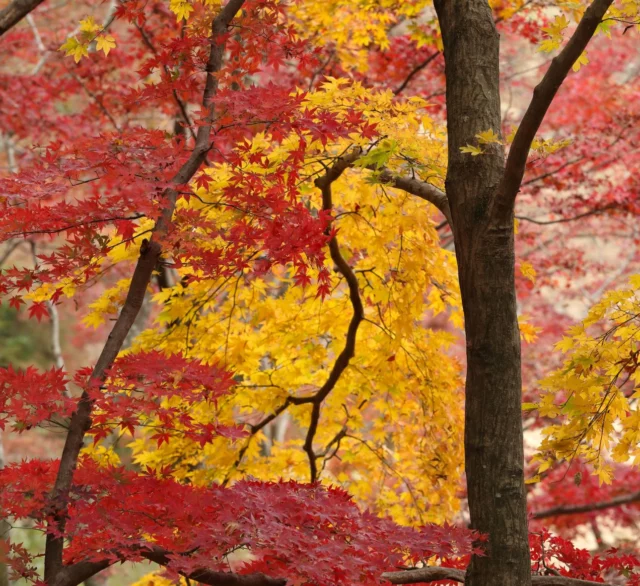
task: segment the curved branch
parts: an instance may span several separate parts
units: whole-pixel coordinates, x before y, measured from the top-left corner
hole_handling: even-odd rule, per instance
[[[449,580],[464,583],[466,572],[462,570],[452,568],[434,567],[426,567],[411,570],[383,573],[382,578],[394,584],[410,584],[443,580]],[[532,575],[531,580],[532,586],[594,586],[601,583],[561,576],[554,576]]]
[[[640,491],[613,498],[607,501],[602,501],[594,503],[579,505],[562,505],[532,513],[532,518],[539,519],[566,515],[581,514],[604,510],[628,504],[640,502]]]
[[[350,300],[353,310],[352,317],[347,330],[345,345],[337,358],[325,383],[314,395],[310,424],[305,441],[304,448],[308,455],[310,467],[310,482],[315,482],[317,478],[317,456],[313,449],[313,442],[319,421],[321,404],[333,389],[344,371],[355,354],[356,339],[359,326],[364,318],[364,308],[360,296],[357,278],[353,270],[341,254],[337,239],[334,234],[329,241],[329,247],[331,259],[348,284]],[[315,180],[315,184],[322,192],[323,210],[331,212],[333,208],[331,185],[341,175],[344,170],[340,171],[334,169],[333,174],[330,170],[322,177]],[[331,226],[328,226],[326,232],[328,236],[331,232]]]
[[[45,0],[14,0],[10,4],[0,11],[0,37],[41,4]]]
[[[437,57],[442,53],[439,51],[435,51],[437,52],[433,53],[423,61],[415,66],[409,73],[397,89],[393,91],[394,96],[397,96],[404,91],[412,79],[421,71],[426,67]]]
[[[365,168],[379,173],[378,177],[381,182],[395,188],[416,196],[434,205],[445,217],[450,226],[453,226],[449,203],[446,193],[429,183],[412,177],[402,177],[395,174],[386,167],[379,168],[374,165],[369,165]],[[355,148],[351,152],[336,159],[333,165],[327,169],[326,174],[315,182],[322,181],[331,183],[339,178],[345,170],[353,166],[363,154],[362,148]]]
[[[526,216],[518,215],[516,213],[515,218],[521,221],[525,221],[539,225],[548,225],[572,222],[587,217],[604,213],[615,208],[614,203],[601,208],[597,208],[574,216],[561,218],[554,220],[540,220]]]
[[[585,49],[614,0],[594,0],[587,9],[573,34],[563,49],[552,61],[541,81],[534,90],[532,98],[512,143],[505,167],[504,175],[498,192],[497,209],[498,220],[503,220],[510,216],[515,199],[520,189],[531,144],[557,92],[573,66]]]

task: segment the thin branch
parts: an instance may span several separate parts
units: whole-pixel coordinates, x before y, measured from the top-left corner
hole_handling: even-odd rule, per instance
[[[83,445],[84,437],[91,425],[92,402],[87,391],[85,390],[71,419],[67,436],[60,461],[59,469],[50,498],[51,516],[45,547],[45,581],[49,584],[54,584],[58,573],[63,569],[64,532],[67,516],[69,495],[80,451]],[[162,247],[159,241],[169,229],[179,193],[175,188],[165,190],[166,203],[150,241],[143,241],[128,293],[120,314],[98,359],[91,376],[91,380],[104,380],[107,371],[113,364],[142,306],[147,288],[162,251]],[[209,148],[209,140],[214,118],[213,98],[218,88],[217,72],[222,68],[225,45],[223,41],[229,24],[243,5],[244,0],[230,0],[212,22],[212,42],[206,69],[207,75],[202,102],[204,108],[209,110],[204,124],[199,128],[194,149],[188,159],[172,179],[175,186],[186,184],[195,174],[204,160]]]
[[[400,177],[386,167],[378,168],[373,164],[365,168],[378,173],[378,179],[383,183],[418,197],[434,205],[445,217],[449,225],[453,225],[448,199],[445,193],[430,183],[411,177]],[[348,153],[336,159],[332,166],[327,171],[325,177],[327,181],[332,182],[339,178],[346,169],[352,167],[363,154],[363,149],[355,148]]]
[[[333,262],[348,284],[350,301],[353,309],[353,313],[347,331],[345,344],[335,362],[327,380],[314,396],[310,422],[304,445],[304,450],[308,455],[310,467],[310,481],[314,483],[317,479],[317,456],[313,449],[313,442],[319,421],[321,404],[333,389],[344,371],[355,354],[356,339],[359,326],[364,318],[364,309],[359,292],[359,287],[356,275],[341,253],[335,234],[329,242],[330,255]],[[315,180],[315,184],[322,192],[323,211],[333,212],[332,192],[331,187],[333,182],[339,177],[344,170],[339,172],[330,170],[322,177]],[[331,231],[331,226],[327,226],[327,236]]]
[[[44,1],[42,0],[13,0],[10,4],[0,11],[0,37],[9,30]]]
[[[607,501],[603,501],[580,505],[562,505],[539,511],[532,514],[533,519],[542,519],[552,517],[587,513],[609,509],[628,504],[640,502],[640,491],[613,498]]]
[[[395,584],[410,584],[443,580],[449,580],[464,583],[466,572],[462,570],[452,568],[434,567],[423,567],[423,568],[401,571],[383,573],[381,578]],[[531,580],[532,586],[594,586],[601,583],[561,576],[549,575],[532,575]]]
[[[556,220],[540,220],[526,216],[516,215],[515,218],[519,220],[541,225],[547,225],[572,222],[589,216],[600,214],[615,208],[613,204],[588,211],[575,216],[560,218]]]
[[[551,103],[575,62],[579,59],[611,4],[614,0],[594,0],[587,9],[573,34],[563,49],[552,61],[541,81],[534,90],[532,98],[514,138],[506,163],[504,175],[498,193],[497,208],[497,220],[505,220],[511,216],[513,205],[521,186],[531,145]]]
[[[440,55],[440,51],[436,51],[436,52],[432,54],[423,61],[415,66],[409,73],[405,79],[402,83],[397,89],[393,91],[394,96],[398,96],[408,85],[413,78],[421,71],[426,67],[439,55]]]

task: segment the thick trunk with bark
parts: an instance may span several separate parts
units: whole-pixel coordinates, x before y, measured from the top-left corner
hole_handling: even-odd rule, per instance
[[[449,157],[446,189],[451,209],[464,311],[467,346],[467,364],[465,434],[465,462],[472,529],[489,535],[485,557],[473,557],[465,582],[472,586],[524,586],[531,583],[523,465],[523,444],[521,414],[520,340],[517,319],[514,274],[514,232],[513,215],[497,220],[493,205],[504,173],[504,153],[501,145],[482,145],[485,153],[474,157],[459,150],[466,145],[478,145],[476,134],[490,129],[500,134],[499,57],[499,40],[487,0],[435,0],[443,35],[446,66]]]

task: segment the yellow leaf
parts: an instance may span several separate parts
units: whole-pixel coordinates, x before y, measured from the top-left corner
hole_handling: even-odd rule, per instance
[[[528,262],[522,262],[520,266],[520,270],[522,275],[533,283],[535,283],[536,276],[536,272],[533,266]]]
[[[114,37],[110,35],[99,35],[96,40],[96,47],[98,51],[102,50],[106,56],[109,54],[110,50],[116,47],[116,43]]]
[[[75,62],[78,63],[83,56],[88,56],[88,51],[86,46],[78,41],[76,37],[69,37],[66,41],[60,48],[59,50],[64,51],[67,56],[73,56]]]
[[[586,52],[583,52],[573,65],[572,68],[574,72],[578,72],[582,65],[585,65],[589,63],[589,59],[587,57]]]
[[[486,131],[479,133],[475,135],[478,139],[481,144],[489,144],[494,143],[501,144],[502,141],[498,135],[491,129],[486,130]]]
[[[170,0],[170,9],[176,16],[178,22],[182,20],[188,20],[190,14],[194,11],[194,7],[186,0]]]
[[[471,145],[467,145],[459,148],[462,153],[468,153],[472,155],[473,156],[477,156],[484,153],[484,152],[481,147],[476,147]]]
[[[101,25],[96,24],[92,16],[88,16],[88,17],[80,21],[79,26],[79,31],[85,32],[92,33],[102,29]]]

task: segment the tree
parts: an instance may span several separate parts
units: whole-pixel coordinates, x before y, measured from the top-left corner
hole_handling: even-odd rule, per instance
[[[16,308],[29,299],[29,313],[40,320],[53,305],[99,281],[109,285],[87,318],[97,326],[110,312],[119,314],[93,369],[79,369],[71,381],[82,393],[75,399],[63,370],[2,370],[2,412],[18,431],[69,417],[65,446],[58,462],[31,461],[4,468],[3,516],[33,518],[45,532],[44,581],[61,586],[73,586],[119,561],[151,560],[201,583],[368,582],[397,564],[437,558],[443,566],[386,578],[398,582],[459,578],[470,555],[465,581],[470,584],[530,584],[532,562],[545,561],[544,542],[551,540],[556,557],[570,566],[576,550],[548,536],[529,545],[522,442],[520,349],[514,269],[514,207],[532,145],[547,156],[563,145],[533,140],[569,70],[586,62],[583,52],[608,12],[627,26],[638,18],[636,3],[591,2],[538,85],[505,157],[500,105],[498,21],[525,28],[521,2],[491,6],[483,0],[435,2],[437,22],[426,2],[328,4],[229,1],[223,5],[172,0],[170,4],[114,3],[101,23],[83,14],[79,27],[59,44],[79,65],[58,58],[46,77],[38,60],[31,76],[4,76],[6,109],[20,114],[3,130],[10,138],[30,136],[36,119],[40,138],[51,139],[42,153],[23,154],[19,173],[3,178],[5,215],[0,224],[3,240],[26,238],[44,248],[41,235],[65,234],[52,250],[40,251],[32,265],[5,270],[0,286]],[[407,455],[418,444],[422,486],[404,482],[411,461],[372,497],[366,482],[346,481],[358,499],[409,523],[445,520],[457,507],[455,491],[461,468],[459,366],[445,351],[451,334],[413,330],[429,310],[458,320],[462,304],[466,342],[464,443],[471,531],[428,525],[418,532],[361,511],[343,492],[315,483],[340,449],[345,464],[354,445],[372,453],[358,464],[369,473],[387,444]],[[440,47],[445,61],[447,133],[420,96],[401,97],[422,69],[439,58]],[[132,352],[121,351],[153,282],[161,325],[141,334]],[[120,465],[102,441],[116,430],[134,432],[147,428],[132,447],[141,471]],[[265,431],[287,411],[303,430],[302,453],[266,440]],[[232,480],[255,469],[269,476],[259,450],[306,484]],[[385,79],[385,48],[402,57],[424,42],[430,50],[394,80]],[[68,97],[22,117],[24,90]],[[559,49],[568,22],[563,14],[549,23],[544,49]],[[590,561],[586,575],[595,579],[608,566],[627,573],[636,561],[611,557],[608,565]],[[439,247],[434,211],[453,234],[457,267],[450,252]],[[23,576],[31,576],[29,552],[12,543],[10,560]],[[87,108],[61,129],[60,113],[77,102],[81,93]],[[7,41],[16,59],[25,59],[22,28]],[[7,29],[32,7],[16,0],[4,12],[12,13]],[[438,496],[425,519],[421,507],[432,485]],[[395,18],[410,32],[395,38],[386,27]],[[534,583],[576,584],[557,577],[534,576]],[[314,334],[299,338],[306,323],[313,324]],[[147,85],[133,86],[138,68]],[[249,549],[250,560],[231,556]]]

